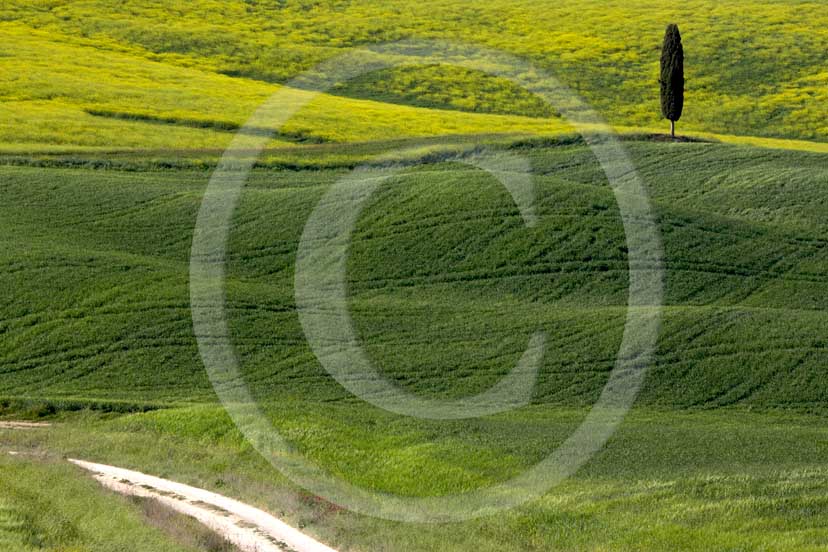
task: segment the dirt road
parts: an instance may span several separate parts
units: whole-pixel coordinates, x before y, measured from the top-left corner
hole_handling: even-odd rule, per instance
[[[315,540],[264,511],[215,493],[133,471],[105,465],[71,459],[69,461],[90,472],[104,486],[122,494],[152,498],[181,513],[191,516],[219,534],[245,552],[336,552],[335,550]]]
[[[8,421],[0,421],[0,429],[28,429],[43,428],[51,426],[50,424],[41,422],[30,422]]]

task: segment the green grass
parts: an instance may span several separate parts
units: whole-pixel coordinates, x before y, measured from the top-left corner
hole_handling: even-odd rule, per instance
[[[526,230],[508,193],[487,174],[455,163],[440,162],[417,167],[381,189],[359,221],[350,255],[348,277],[355,324],[368,352],[389,377],[416,392],[439,397],[463,395],[489,387],[515,362],[534,329],[547,329],[552,339],[534,400],[536,404],[584,405],[593,403],[608,374],[620,342],[627,292],[625,241],[614,198],[589,150],[577,144],[518,149],[530,159],[538,176],[538,227]],[[188,258],[194,218],[209,173],[191,170],[140,172],[2,167],[4,253],[2,286],[16,291],[3,306],[0,396],[117,400],[146,404],[215,400],[195,347],[188,305]],[[657,144],[629,143],[629,149],[653,195],[667,260],[664,321],[656,361],[641,393],[642,404],[682,407],[709,407],[736,404],[767,408],[823,408],[827,399],[819,382],[825,368],[825,258],[824,155],[703,144]],[[305,342],[293,305],[293,266],[298,240],[309,211],[344,169],[253,172],[230,235],[228,296],[231,330],[251,386],[261,397],[300,396],[322,400],[343,400],[347,394],[324,373]]]
[[[202,524],[194,518],[180,514],[155,499],[131,496],[129,500],[140,507],[147,522],[169,535],[177,542],[199,551],[206,552],[239,552],[239,548]]]
[[[236,496],[266,508],[345,551],[446,550],[452,551],[599,550],[822,550],[826,543],[826,502],[823,491],[828,482],[824,459],[828,442],[824,416],[721,410],[695,413],[635,408],[604,450],[578,474],[537,501],[503,515],[456,524],[419,525],[382,521],[348,513],[291,485],[251,449],[219,407],[198,407],[139,414],[107,421],[91,415],[74,416],[63,425],[35,432],[6,432],[0,435],[0,447],[33,452],[45,450],[136,468]],[[375,415],[356,404],[309,412],[306,404],[296,402],[281,407],[278,422],[315,460],[354,482],[409,494],[441,494],[449,481],[453,489],[503,478],[531,462],[534,454],[566,435],[582,410],[541,408],[490,418],[439,438],[420,422],[396,420],[385,414],[371,431],[363,430]],[[539,450],[507,448],[518,427]],[[316,440],[338,441],[329,437],[345,427],[347,447],[313,447]],[[475,438],[485,424],[488,439]]]
[[[187,163],[173,171],[126,153],[112,159],[136,170],[78,168],[71,157],[55,156],[2,167],[3,286],[16,292],[3,306],[0,389],[2,416],[52,417],[66,424],[43,432],[5,433],[4,447],[43,450],[131,467],[218,490],[259,504],[346,550],[771,550],[816,550],[825,545],[825,449],[826,283],[825,155],[704,143],[636,142],[625,144],[650,191],[665,249],[666,285],[664,320],[656,357],[632,414],[604,450],[571,480],[515,512],[456,525],[416,526],[373,520],[348,513],[288,483],[247,444],[218,405],[197,353],[188,304],[188,257],[195,216],[210,172]],[[252,174],[235,217],[229,248],[227,289],[231,331],[248,384],[282,434],[317,465],[363,488],[409,496],[433,496],[482,488],[513,477],[548,454],[575,428],[607,379],[623,330],[627,287],[625,243],[615,199],[589,149],[577,141],[500,141],[492,147],[528,157],[537,178],[538,227],[526,229],[508,193],[491,177],[445,157],[437,143],[426,143],[432,162],[413,166],[381,189],[358,221],[348,265],[349,298],[359,336],[385,376],[422,397],[455,397],[486,390],[516,362],[532,332],[545,328],[551,339],[531,406],[474,421],[434,422],[387,414],[352,398],[324,372],[305,342],[293,304],[293,270],[297,243],[308,214],[327,188],[352,165],[391,146],[307,146],[299,170],[257,168]],[[456,152],[473,146],[460,139],[449,146]]]
[[[0,289],[9,290],[0,304],[0,418],[52,419],[54,428],[27,432],[0,430],[0,548],[29,551],[180,550],[205,546],[185,521],[105,493],[60,458],[69,456],[121,465],[216,490],[262,506],[346,551],[501,551],[822,550],[828,548],[828,453],[826,370],[828,366],[828,204],[828,76],[825,66],[827,12],[820,2],[768,0],[658,2],[607,0],[465,3],[455,0],[328,1],[40,2],[11,1],[0,7]],[[211,171],[237,131],[264,100],[280,89],[299,102],[307,92],[282,86],[307,69],[352,47],[412,38],[468,41],[522,56],[572,87],[618,129],[650,193],[665,251],[665,302],[657,352],[635,407],[605,448],[574,476],[539,499],[506,514],[457,524],[405,525],[351,514],[285,480],[245,441],[217,402],[198,353],[190,315],[188,263],[195,219]],[[257,161],[235,215],[228,251],[227,305],[230,329],[246,381],[275,427],[321,468],[359,487],[411,497],[430,497],[484,488],[520,473],[556,448],[580,422],[606,382],[622,337],[627,297],[627,249],[616,200],[591,152],[553,108],[504,79],[452,66],[431,64],[369,73],[317,97],[277,132]],[[543,329],[551,336],[531,404],[515,411],[475,420],[436,422],[388,414],[353,398],[323,370],[306,343],[294,305],[293,282],[298,241],[312,208],[332,184],[356,165],[401,160],[408,168],[380,189],[359,219],[349,255],[347,284],[357,335],[385,377],[421,397],[454,398],[487,390],[517,362],[531,333]],[[687,57],[687,101],[679,132],[715,143],[664,143],[657,101],[657,62],[663,28],[672,21],[681,25]],[[494,179],[455,160],[484,146],[527,157],[536,177],[538,226],[526,228],[510,196]],[[8,449],[35,455],[6,457]]]
[[[138,552],[197,552],[206,548],[179,545],[158,529],[148,527],[140,509],[126,500],[104,490],[93,480],[74,466],[48,458],[9,456],[4,452],[0,457],[0,547],[7,552],[32,552],[36,551],[63,552],[113,552],[127,550]]]

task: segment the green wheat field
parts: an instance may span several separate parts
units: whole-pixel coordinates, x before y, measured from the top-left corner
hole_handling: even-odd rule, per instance
[[[204,487],[266,509],[342,552],[497,551],[828,551],[828,6],[822,0],[654,0],[494,0],[489,2],[384,0],[4,1],[0,16],[0,420],[48,421],[51,427],[29,431],[0,429],[0,551],[20,552],[229,551],[209,538],[180,538],[192,526],[153,523],[144,505],[106,491],[67,462],[67,456],[120,466]],[[613,126],[648,191],[664,250],[664,309],[656,351],[636,402],[610,440],[583,468],[541,497],[505,513],[457,523],[412,524],[356,514],[293,484],[253,449],[219,403],[199,353],[190,310],[190,252],[201,199],[220,156],[258,106],[295,76],[348,49],[412,38],[473,42],[518,56],[561,79]],[[255,163],[236,209],[228,242],[225,287],[229,329],[246,384],[275,428],[304,456],[331,475],[371,491],[409,497],[436,497],[487,488],[518,475],[554,451],[583,420],[606,384],[624,333],[629,287],[627,242],[616,197],[591,148],[549,104],[504,78],[442,63],[373,71],[320,94],[275,133]],[[346,268],[350,312],[363,349],[387,380],[423,398],[454,399],[487,391],[517,364],[533,331],[543,329],[550,337],[531,402],[519,409],[467,420],[426,420],[386,412],[352,395],[325,371],[305,339],[294,299],[296,253],[308,216],[332,185],[355,168],[381,158],[403,168],[380,187],[357,220]],[[685,49],[686,99],[675,142],[659,108],[659,54],[666,24],[680,25]],[[483,149],[525,158],[534,176],[537,225],[527,228],[509,192],[490,174],[461,161]]]

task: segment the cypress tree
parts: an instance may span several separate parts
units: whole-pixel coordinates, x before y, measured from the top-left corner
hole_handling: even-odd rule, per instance
[[[680,32],[677,25],[669,24],[666,30],[661,57],[661,74],[660,78],[661,94],[661,106],[663,117],[671,121],[671,136],[675,139],[675,122],[679,120],[682,114],[684,101],[684,55]]]

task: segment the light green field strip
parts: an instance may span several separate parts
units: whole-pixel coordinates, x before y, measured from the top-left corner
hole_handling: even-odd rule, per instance
[[[815,142],[799,140],[779,139],[767,138],[748,136],[738,136],[709,134],[709,136],[725,143],[744,145],[763,148],[791,150],[819,153],[828,153],[828,143],[824,142]],[[697,135],[704,137],[704,132]]]
[[[682,131],[679,124],[679,136],[717,141],[728,144],[743,145],[762,148],[809,152],[816,153],[828,153],[828,142],[818,142],[803,140],[772,138],[757,136],[746,136],[721,134],[691,130],[687,131]],[[622,134],[665,134],[666,126],[661,128],[651,127],[615,127],[615,130]]]

